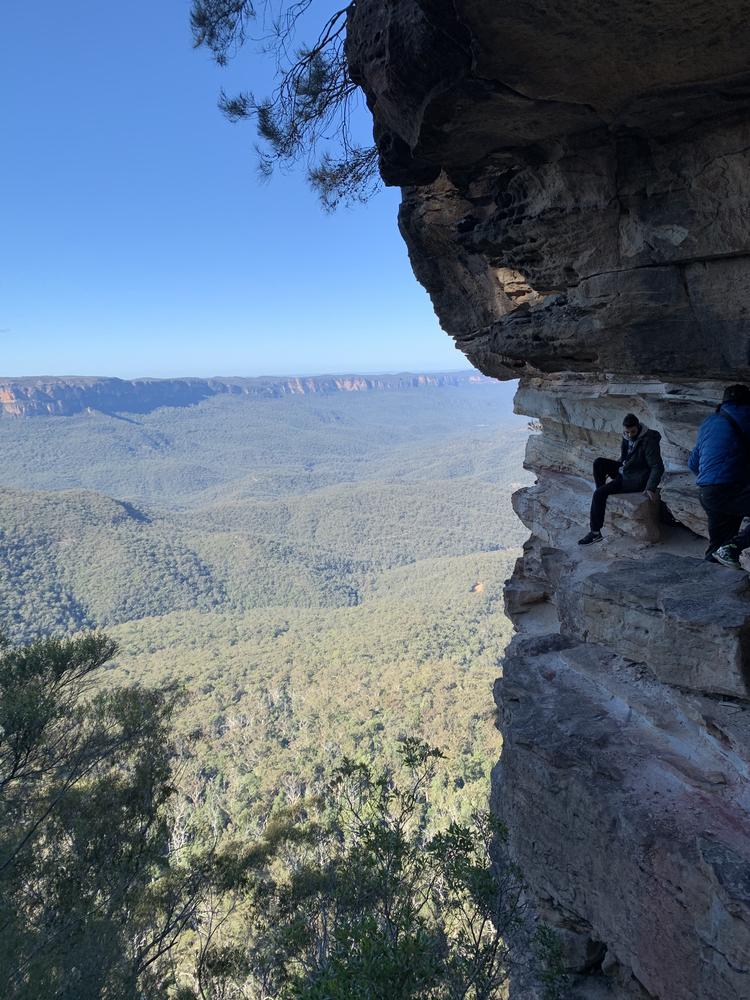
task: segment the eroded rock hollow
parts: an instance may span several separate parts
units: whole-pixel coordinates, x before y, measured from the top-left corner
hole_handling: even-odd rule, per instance
[[[403,187],[400,224],[416,275],[429,292],[441,324],[481,372],[499,378],[521,378],[516,408],[535,420],[526,459],[538,482],[515,496],[516,511],[532,533],[507,589],[507,607],[518,628],[495,689],[504,748],[493,778],[493,807],[509,827],[509,855],[520,864],[529,886],[530,921],[551,924],[562,947],[569,998],[613,997],[667,1000],[733,1000],[750,997],[750,587],[747,576],[703,561],[706,525],[686,459],[699,425],[730,382],[750,382],[750,8],[737,0],[606,3],[532,0],[517,6],[481,0],[359,0],[350,18],[348,53],[353,74],[368,95],[385,181]],[[610,500],[604,544],[582,549],[576,542],[587,526],[592,459],[618,454],[622,416],[632,410],[660,433],[667,471],[661,495],[680,524],[666,528],[641,496]],[[515,1000],[540,999],[544,989],[531,969],[513,979]]]

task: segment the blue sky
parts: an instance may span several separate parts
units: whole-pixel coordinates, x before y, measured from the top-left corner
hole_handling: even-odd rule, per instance
[[[247,51],[222,71],[204,50],[192,50],[188,20],[189,0],[132,0],[127,5],[99,0],[38,0],[4,0],[0,52],[0,210],[0,376],[43,374],[103,374],[123,377],[226,374],[247,375],[467,367],[467,362],[439,327],[426,294],[413,277],[396,224],[398,190],[383,191],[366,206],[325,215],[301,172],[275,176],[268,185],[257,180],[252,124],[230,125],[216,109],[218,88],[268,90],[269,70]]]

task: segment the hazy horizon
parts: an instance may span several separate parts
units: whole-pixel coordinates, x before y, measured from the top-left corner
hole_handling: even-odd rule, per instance
[[[115,379],[123,381],[200,379],[198,380],[229,379],[276,379],[392,375],[451,374],[461,374],[475,372],[481,376],[480,370],[468,365],[454,368],[428,366],[400,367],[389,367],[368,369],[360,368],[340,368],[328,370],[276,372],[264,372],[257,374],[226,372],[207,374],[178,374],[156,375],[149,374],[129,375],[117,375],[99,372],[95,374],[76,372],[37,372],[29,374],[0,374],[0,380],[43,379]]]

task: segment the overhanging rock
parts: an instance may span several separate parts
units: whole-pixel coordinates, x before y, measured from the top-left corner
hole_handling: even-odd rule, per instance
[[[726,1000],[750,997],[748,798],[747,595],[745,577],[704,562],[706,522],[687,462],[700,422],[713,411],[726,384],[750,379],[750,17],[741,0],[608,4],[570,0],[504,5],[484,0],[358,0],[350,16],[347,48],[353,73],[368,95],[385,181],[404,186],[399,223],[415,274],[429,292],[441,324],[480,371],[499,378],[521,377],[516,408],[536,421],[525,460],[538,482],[513,500],[531,535],[507,588],[507,607],[532,644],[511,651],[497,692],[504,745],[493,780],[493,804],[511,828],[510,853],[525,869],[533,919],[552,924],[568,947],[566,1000]],[[679,526],[656,525],[647,506],[631,498],[610,500],[602,544],[577,546],[587,522],[593,459],[619,456],[623,416],[631,411],[660,434],[666,470],[662,496]],[[542,1000],[545,984],[532,973],[512,979],[512,1000]]]

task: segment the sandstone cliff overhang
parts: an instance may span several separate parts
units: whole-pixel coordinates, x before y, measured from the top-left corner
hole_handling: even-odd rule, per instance
[[[568,975],[565,1000],[736,1000],[750,997],[750,589],[747,577],[704,561],[706,521],[687,459],[701,421],[712,412],[727,382],[750,381],[750,9],[741,2],[600,2],[531,0],[516,6],[483,0],[359,0],[350,15],[348,52],[353,73],[368,97],[385,181],[403,186],[400,223],[415,274],[429,292],[441,324],[480,371],[498,378],[521,377],[515,407],[536,419],[525,457],[538,482],[515,495],[514,508],[531,532],[506,591],[506,606],[519,632],[503,662],[495,691],[504,751],[493,776],[493,809],[509,825],[508,853],[524,872],[529,886],[529,933],[538,920],[555,927]],[[586,549],[576,543],[588,526],[592,460],[619,454],[622,417],[629,410],[661,433],[666,470],[661,495],[679,524],[660,525],[657,506],[641,496],[610,499],[603,543]],[[513,972],[512,1000],[541,1000],[545,986],[532,966]]]
[[[750,70],[750,20],[745,2],[632,3],[539,2],[511,5],[461,0],[456,3],[360,0],[351,14],[348,49],[353,74],[363,87],[372,111],[385,181],[405,187],[400,223],[417,276],[431,294],[440,322],[481,371],[508,378],[527,372],[601,371],[724,378],[750,374],[745,291],[750,243],[750,194],[746,182],[750,160]]]

